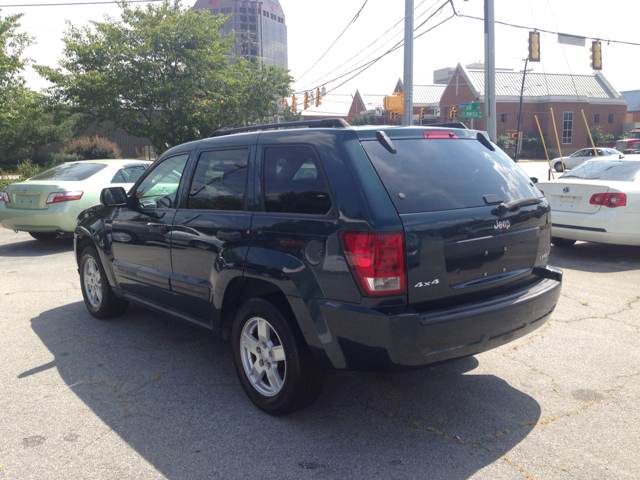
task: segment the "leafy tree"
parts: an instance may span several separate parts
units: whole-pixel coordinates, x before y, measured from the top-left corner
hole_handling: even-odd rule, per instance
[[[54,142],[65,141],[72,136],[74,119],[64,112],[48,98],[27,88],[21,73],[30,60],[23,58],[24,49],[32,43],[32,39],[23,33],[18,33],[20,14],[0,18],[0,148],[3,153],[11,155],[21,151],[31,150],[35,157],[40,149]]]
[[[377,117],[374,115],[355,115],[350,123],[355,126],[358,125],[377,125],[378,123]]]
[[[29,60],[22,57],[25,48],[32,44],[32,39],[25,34],[16,32],[20,25],[18,21],[24,14],[14,14],[0,19],[0,95],[15,84],[22,85],[25,81],[20,77],[20,73]]]
[[[605,134],[603,126],[596,125],[592,125],[590,128],[591,135],[595,146],[601,146],[606,143],[612,142],[614,139],[614,134]]]
[[[38,155],[39,150],[52,143],[57,142],[63,143],[70,139],[73,135],[76,122],[76,116],[70,114],[63,106],[54,104],[51,99],[44,95],[25,88],[15,88],[7,103],[8,110],[12,112],[11,121],[0,135],[5,150],[11,152],[18,152],[28,150],[32,153],[34,158]]]
[[[25,90],[24,85],[24,80],[20,75],[28,60],[23,58],[24,49],[31,44],[32,40],[26,34],[16,32],[20,25],[18,21],[22,17],[22,13],[0,18],[0,144],[4,146],[6,142],[5,134],[15,121],[20,112],[16,107],[14,98]]]
[[[180,6],[179,0],[133,8],[120,2],[121,18],[117,20],[106,16],[103,22],[93,21],[90,27],[77,28],[69,24],[64,40],[64,58],[60,63],[60,68],[36,67],[40,74],[53,83],[52,91],[59,100],[69,104],[74,112],[84,114],[87,123],[109,120],[132,135],[148,138],[158,153],[178,144],[207,136],[217,128],[241,125],[255,121],[274,111],[274,99],[289,93],[292,79],[286,71],[277,67],[256,65],[241,59],[230,65],[228,59],[233,37],[221,37],[220,28],[227,20],[222,16],[211,16],[205,11],[198,13]]]

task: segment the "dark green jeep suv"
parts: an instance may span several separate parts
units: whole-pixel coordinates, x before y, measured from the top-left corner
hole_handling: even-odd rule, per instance
[[[75,249],[86,307],[95,317],[106,318],[123,313],[131,301],[203,328],[231,341],[239,380],[251,400],[265,412],[280,416],[311,404],[319,394],[326,369],[399,372],[482,352],[516,339],[545,324],[560,296],[562,272],[546,266],[550,247],[551,217],[549,204],[531,180],[482,132],[453,127],[352,127],[336,119],[288,124],[302,128],[275,129],[270,125],[215,132],[211,138],[171,148],[154,163],[128,193],[116,186],[102,191],[101,203],[81,213],[75,235]]]

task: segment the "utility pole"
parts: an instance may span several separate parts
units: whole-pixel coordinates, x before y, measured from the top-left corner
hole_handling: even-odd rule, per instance
[[[405,0],[405,24],[404,31],[405,35],[404,44],[404,111],[402,125],[409,126],[412,124],[413,110],[413,48],[414,26],[414,0]]]
[[[528,61],[528,56],[525,60],[525,64],[522,78],[522,82],[519,101],[519,107],[516,133],[517,133],[515,150],[514,155],[514,161],[517,162],[517,160],[521,143],[520,132],[522,111],[523,95],[526,75],[527,71]]]
[[[496,109],[495,84],[495,38],[494,29],[495,25],[494,20],[494,0],[484,0],[484,7],[485,50],[485,93],[484,97],[485,103],[485,127],[489,136],[492,141],[497,142]]]

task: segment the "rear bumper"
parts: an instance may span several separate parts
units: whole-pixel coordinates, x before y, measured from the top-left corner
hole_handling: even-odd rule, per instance
[[[438,310],[411,314],[386,315],[371,309],[330,301],[319,305],[329,331],[324,336],[324,351],[334,368],[367,371],[400,371],[413,369],[434,363],[484,352],[512,341],[527,334],[543,325],[548,320],[558,301],[561,289],[561,281],[549,278],[541,278],[526,287],[492,299]]]
[[[25,209],[7,208],[3,205],[0,209],[0,222],[4,228],[14,230],[30,232],[52,232],[56,231],[71,232],[75,230],[77,216],[80,210],[70,209],[67,205],[59,204],[45,210],[39,209]]]
[[[552,233],[554,237],[593,242],[628,245],[640,245],[640,213],[627,213],[622,210],[624,206],[617,209],[608,209],[592,215],[572,212],[564,212],[552,211]],[[601,210],[607,208],[601,206]]]

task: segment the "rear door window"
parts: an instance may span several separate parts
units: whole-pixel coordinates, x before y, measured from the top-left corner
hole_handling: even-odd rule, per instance
[[[332,205],[327,184],[321,168],[319,160],[314,149],[308,146],[283,146],[265,148],[264,161],[264,197],[265,211],[270,212],[309,214],[322,215],[328,214]]]
[[[497,200],[504,202],[525,198],[540,197],[539,193],[531,186],[529,178],[508,156],[498,149],[491,151],[474,139],[393,139],[393,143],[397,150],[396,154],[389,153],[378,141],[362,141],[363,148],[371,160],[395,206],[399,214],[447,210],[486,206],[485,196],[489,197],[493,203]]]
[[[234,210],[243,210],[247,180],[247,169],[249,154],[248,148],[208,151],[201,153],[190,188],[187,209]]]

